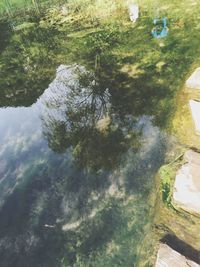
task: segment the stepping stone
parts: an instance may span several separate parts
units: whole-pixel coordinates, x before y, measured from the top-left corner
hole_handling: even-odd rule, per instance
[[[188,259],[176,251],[172,249],[172,248],[165,244],[160,244],[159,250],[157,255],[157,259],[155,267],[200,267],[200,265]]]
[[[186,82],[186,86],[193,89],[200,89],[200,68],[197,68],[189,78]]]
[[[189,103],[192,114],[193,119],[197,133],[200,134],[200,102],[192,100],[190,100]]]
[[[173,199],[176,204],[187,211],[191,212],[200,213],[200,154],[195,152],[191,150],[190,150],[185,153],[184,158],[186,162],[180,169],[177,174],[176,177],[174,186]]]

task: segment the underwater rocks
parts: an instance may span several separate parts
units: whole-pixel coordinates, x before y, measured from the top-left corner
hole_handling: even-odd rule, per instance
[[[177,174],[176,177],[174,186],[173,199],[176,204],[187,211],[195,212],[196,213],[200,213],[200,154],[195,152],[191,150],[190,150],[185,153],[184,158],[186,162],[180,169]]]
[[[200,89],[200,68],[197,68],[189,78],[186,82],[186,86],[193,89]]]
[[[199,135],[200,133],[200,102],[194,100],[190,100],[190,102],[189,103],[192,115],[195,126],[196,131]]]
[[[98,120],[96,124],[96,128],[101,132],[105,132],[108,128],[111,122],[111,120],[109,116],[106,116],[102,118],[103,119]]]
[[[160,244],[159,250],[157,255],[157,259],[155,267],[200,267],[200,265],[188,259],[187,258],[176,251],[172,249],[172,248],[165,244]]]

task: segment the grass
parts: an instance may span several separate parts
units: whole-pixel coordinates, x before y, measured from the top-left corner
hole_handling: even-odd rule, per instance
[[[169,167],[167,166],[163,166],[160,171],[161,178],[162,182],[162,198],[163,202],[164,202],[169,206],[171,206],[172,195],[173,191],[172,192],[173,186],[173,180],[172,182],[171,177],[175,176],[175,172]]]
[[[192,99],[196,100],[200,100],[200,95],[198,91],[194,92],[194,90],[191,90],[183,86],[182,90],[177,94],[177,98],[178,100],[175,114],[171,123],[171,131],[177,135],[181,143],[182,142],[186,147],[193,147],[199,149],[200,149],[200,139],[196,133],[196,131],[191,112],[189,105],[189,101]],[[197,59],[197,63],[196,61],[193,67],[192,65],[192,71],[189,72],[190,75],[194,70],[195,68],[199,66],[198,61],[199,63],[199,59]]]
[[[42,10],[43,5],[45,7],[51,3],[52,4],[57,2],[54,0],[2,0],[0,4],[0,14],[2,15],[12,17],[17,15],[15,14],[23,14],[25,17],[27,13],[31,11],[35,11],[39,14]]]

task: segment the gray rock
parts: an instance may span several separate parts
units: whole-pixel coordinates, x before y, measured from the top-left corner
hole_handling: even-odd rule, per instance
[[[196,133],[199,134],[200,134],[200,102],[198,101],[190,100],[190,102],[189,102],[192,115],[193,120],[195,125]]]
[[[193,89],[200,89],[200,68],[197,68],[189,78],[186,82],[186,86]]]
[[[157,255],[157,259],[155,267],[200,267],[200,265],[188,259],[171,248],[168,245],[164,244],[160,244],[159,250]]]
[[[184,209],[191,212],[200,213],[200,154],[195,152],[191,150],[190,150],[185,153],[185,154],[184,158],[186,162],[180,169],[177,173],[174,186],[173,199],[174,202]]]

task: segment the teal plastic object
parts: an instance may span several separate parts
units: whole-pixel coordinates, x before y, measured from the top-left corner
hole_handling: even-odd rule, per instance
[[[165,18],[161,18],[163,19],[155,19],[154,18],[153,23],[155,26],[152,31],[152,35],[153,37],[158,39],[163,38],[165,38],[168,34],[169,30],[167,26],[167,19]],[[158,26],[158,22],[160,24],[161,22],[162,27],[161,31]]]

